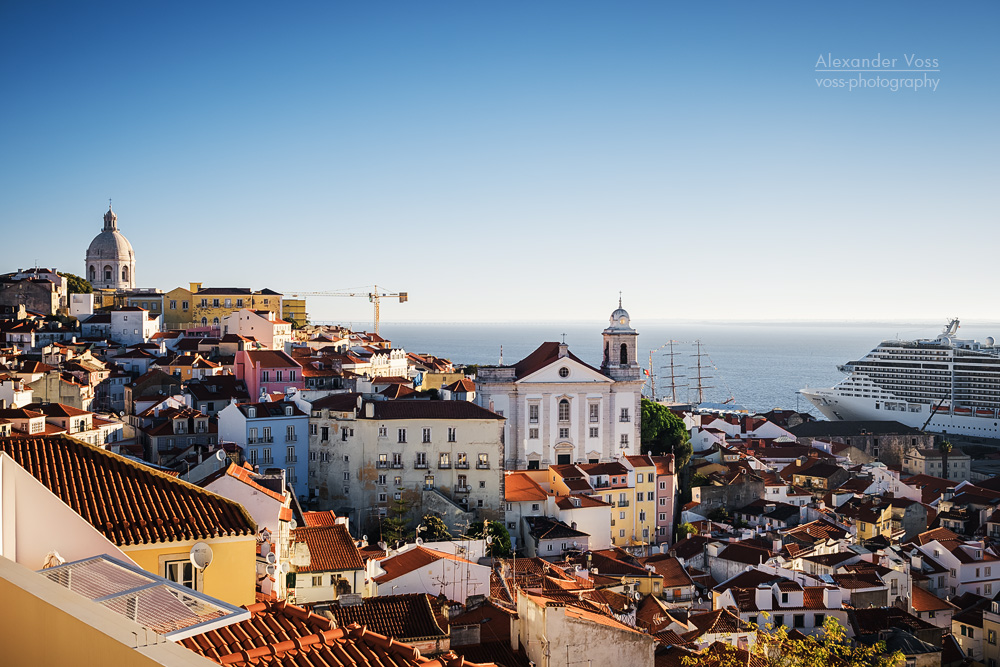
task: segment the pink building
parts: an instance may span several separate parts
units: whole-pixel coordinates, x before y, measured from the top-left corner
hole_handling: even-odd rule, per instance
[[[669,545],[673,543],[673,537],[675,502],[677,491],[677,480],[675,472],[674,458],[672,454],[661,456],[654,456],[650,457],[656,466],[656,530],[655,543]]]
[[[295,360],[283,351],[275,350],[240,350],[236,352],[235,369],[237,377],[245,381],[250,398],[256,401],[262,394],[277,393],[284,393],[289,389],[304,389],[304,382],[302,368]]]

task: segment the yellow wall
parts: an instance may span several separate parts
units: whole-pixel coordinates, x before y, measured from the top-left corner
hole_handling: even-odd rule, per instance
[[[190,290],[180,287],[163,294],[163,312],[164,318],[163,329],[171,329],[184,328],[180,325],[186,324],[191,322],[192,304],[192,294]],[[173,310],[170,307],[172,301],[176,302]],[[184,309],[183,307],[185,300],[188,304],[188,308]]]
[[[306,299],[292,299],[286,298],[282,300],[282,309],[281,318],[287,321],[294,320],[300,327],[305,325],[307,320],[306,303]]]
[[[223,538],[202,540],[213,548],[213,562],[202,573],[202,584],[198,589],[208,595],[237,606],[253,604],[255,600],[256,568],[256,540],[254,536],[239,538]],[[176,560],[187,559],[191,547],[197,540],[163,543],[151,547],[147,545],[120,547],[137,565],[154,574],[165,576],[160,561],[160,556],[177,556]]]
[[[891,506],[886,506],[880,515],[879,523],[864,523],[863,530],[859,521],[858,534],[861,539],[870,539],[880,534],[890,538],[891,534]]]
[[[169,640],[155,643],[155,636],[151,634],[147,641],[145,631],[141,626],[106,608],[64,588],[59,584],[4,558],[0,558],[0,643],[3,653],[0,661],[3,665],[18,666],[72,665],[76,667],[154,667],[160,665],[172,665],[176,667],[206,667],[216,664]],[[138,636],[140,648],[133,648]]]
[[[451,384],[459,380],[464,379],[465,375],[463,372],[456,372],[452,373],[424,373],[422,379],[422,383],[417,389],[421,391],[432,389],[440,390],[444,386]]]
[[[647,467],[637,467],[635,471],[636,477],[636,486],[632,498],[636,498],[640,491],[643,495],[643,501],[636,501],[634,514],[636,522],[635,527],[635,532],[637,540],[650,543],[655,534],[656,526],[656,470],[654,465]],[[640,521],[640,511],[645,511],[645,522]],[[642,528],[649,529],[649,536],[643,537]],[[643,483],[638,483],[638,474],[643,475]],[[650,493],[652,493],[653,500],[648,500]]]
[[[281,297],[276,295],[248,294],[244,293],[200,295],[196,293],[192,295],[191,304],[192,308],[191,321],[195,326],[201,326],[203,318],[207,319],[208,326],[213,326],[213,319],[218,318],[220,327],[224,318],[243,308],[248,308],[256,310],[268,310],[276,313],[280,312]],[[230,306],[226,306],[226,299],[229,299]],[[203,300],[207,301],[206,306],[201,305]],[[219,306],[214,306],[215,300],[218,300]],[[241,299],[243,305],[238,305]]]

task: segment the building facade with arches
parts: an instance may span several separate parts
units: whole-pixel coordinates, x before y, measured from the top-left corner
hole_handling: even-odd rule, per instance
[[[110,207],[104,215],[104,226],[101,232],[93,239],[88,248],[85,260],[85,276],[95,289],[132,290],[135,286],[135,258],[134,251],[130,243],[118,229],[117,216]]]
[[[599,368],[590,365],[574,355],[565,343],[545,342],[521,361],[509,366],[481,366],[476,377],[477,403],[505,417],[505,469],[544,469],[553,464],[596,463],[610,461],[639,453],[639,424],[641,413],[642,374],[637,358],[637,332],[631,327],[629,314],[619,304],[603,334],[604,357]]]

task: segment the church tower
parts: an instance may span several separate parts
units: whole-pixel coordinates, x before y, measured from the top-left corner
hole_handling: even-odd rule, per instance
[[[641,379],[641,371],[637,358],[637,340],[638,334],[630,325],[629,314],[623,309],[619,299],[619,307],[611,314],[609,327],[603,331],[603,361],[600,369],[602,373],[616,381],[636,381]]]
[[[118,231],[116,215],[109,204],[109,210],[105,213],[103,230],[93,239],[86,253],[85,266],[85,275],[95,289],[133,289],[135,285],[135,260],[133,248],[127,239]]]

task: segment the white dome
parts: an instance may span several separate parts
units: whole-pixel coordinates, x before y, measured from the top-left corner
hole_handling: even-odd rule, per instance
[[[610,329],[625,330],[631,331],[629,314],[626,310],[619,306],[610,316]]]
[[[87,250],[87,260],[119,260],[132,261],[134,257],[134,251],[129,241],[117,230],[103,231],[94,238]]]

